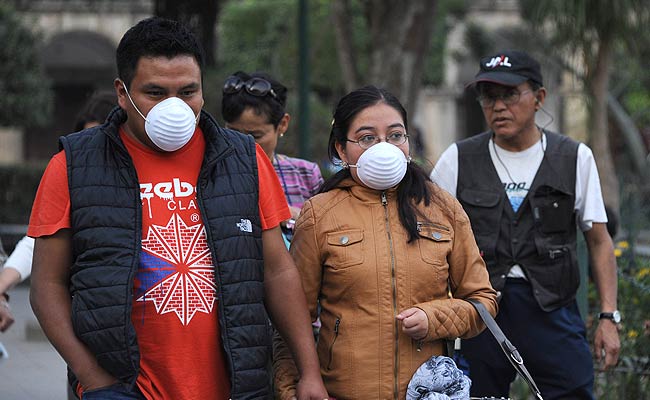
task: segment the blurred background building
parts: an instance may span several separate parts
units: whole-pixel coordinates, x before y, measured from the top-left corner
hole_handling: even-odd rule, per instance
[[[31,0],[15,2],[16,11],[35,32],[41,35],[43,43],[40,54],[46,75],[49,80],[53,95],[53,110],[50,122],[45,126],[27,126],[17,134],[22,136],[22,140],[15,141],[19,146],[8,153],[19,161],[49,159],[57,149],[57,140],[59,136],[70,132],[75,117],[88,98],[94,91],[112,88],[116,76],[115,57],[115,50],[120,39],[124,32],[138,21],[151,15],[153,1],[139,0],[99,1],[95,0]]]
[[[97,90],[111,89],[116,75],[114,53],[118,42],[123,33],[138,20],[152,15],[162,1],[148,0],[10,0],[21,19],[41,38],[39,53],[52,93],[52,114],[47,124],[36,126],[26,121],[23,127],[5,128],[0,134],[0,165],[48,159],[56,149],[57,136],[68,133],[75,115],[89,95]],[[408,110],[414,117],[414,124],[421,136],[418,140],[422,149],[421,155],[433,163],[447,146],[456,140],[482,131],[485,125],[473,91],[465,88],[465,83],[471,80],[477,69],[477,57],[467,45],[468,30],[481,30],[494,33],[506,48],[521,45],[508,37],[509,30],[520,29],[524,22],[521,18],[519,0],[479,0],[464,3],[466,8],[462,18],[455,18],[446,35],[442,65],[444,69],[439,82],[429,83],[423,82],[418,89],[417,108]],[[544,64],[545,83],[551,93],[545,106],[553,118],[542,114],[539,124],[553,130],[561,130],[580,140],[586,140],[585,105],[577,82],[568,74],[562,74],[561,69],[551,61]],[[269,4],[286,5],[288,1],[268,1]],[[312,20],[311,24],[321,24]]]

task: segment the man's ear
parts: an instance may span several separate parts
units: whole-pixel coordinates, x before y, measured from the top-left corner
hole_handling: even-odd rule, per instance
[[[127,105],[129,101],[126,94],[126,90],[124,82],[121,79],[117,78],[114,81],[114,86],[117,98],[118,104],[123,110],[127,110]]]
[[[546,90],[544,87],[540,87],[537,91],[535,95],[535,109],[537,110],[543,106],[546,95]]]

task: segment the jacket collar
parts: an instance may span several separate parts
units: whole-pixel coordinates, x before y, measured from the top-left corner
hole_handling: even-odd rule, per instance
[[[223,130],[209,113],[201,110],[199,122],[199,126],[203,132],[206,140],[206,162],[211,163],[217,161],[233,151],[234,151],[233,145],[229,142],[224,134]]]
[[[349,177],[340,182],[338,186],[339,188],[348,190],[351,194],[353,196],[366,203],[381,203],[382,193],[385,193],[389,201],[397,198],[397,186],[383,191],[372,189],[364,186],[356,182],[353,178]]]

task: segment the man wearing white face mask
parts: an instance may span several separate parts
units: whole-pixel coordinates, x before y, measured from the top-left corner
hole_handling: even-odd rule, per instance
[[[351,92],[340,100],[336,109],[329,141],[329,153],[332,161],[342,164],[344,168],[324,183],[321,193],[306,202],[296,223],[291,252],[300,272],[312,320],[317,319],[320,304],[321,327],[317,347],[323,379],[328,393],[337,399],[405,399],[408,385],[415,371],[432,356],[444,354],[446,338],[475,336],[483,327],[477,313],[466,299],[473,298],[485,305],[494,316],[496,312],[496,292],[490,287],[488,275],[472,235],[468,219],[457,200],[433,184],[422,169],[410,161],[406,111],[395,97],[385,90],[370,86]],[[288,350],[277,337],[274,343],[275,380],[279,398],[289,400],[294,396],[297,376]]]
[[[294,352],[301,374],[297,398],[322,400],[327,397],[318,369],[311,328],[298,275],[282,239],[278,223],[291,215],[271,163],[251,137],[219,127],[211,116],[200,109],[203,105],[201,67],[204,58],[196,38],[185,26],[173,21],[152,17],[137,24],[124,35],[117,49],[118,76],[114,84],[120,108],[112,111],[105,124],[60,138],[61,152],[54,156],[45,172],[34,203],[28,234],[36,238],[30,301],[43,330],[69,366],[71,386],[82,399],[189,399],[271,398],[269,362],[270,356],[270,317]]]
[[[199,114],[195,116],[193,111],[187,103],[177,97],[170,97],[158,103],[144,116],[133,101],[123,81],[120,81],[125,93],[136,112],[145,120],[145,131],[148,137],[156,148],[166,152],[172,152],[178,150],[187,144],[193,136],[196,126],[198,122]]]

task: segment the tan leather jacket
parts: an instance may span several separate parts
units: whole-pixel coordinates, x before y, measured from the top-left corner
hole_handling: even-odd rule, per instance
[[[429,207],[419,207],[424,218],[418,218],[420,239],[408,244],[408,234],[399,221],[395,189],[382,192],[363,187],[349,179],[342,182],[339,188],[316,196],[306,203],[297,222],[291,253],[299,269],[312,319],[316,321],[319,299],[321,327],[317,347],[322,376],[329,395],[338,399],[404,399],[408,384],[415,370],[430,357],[444,353],[444,339],[476,336],[484,327],[472,304],[461,299],[472,298],[480,300],[494,316],[497,310],[496,294],[490,285],[487,271],[477,249],[468,218],[459,203],[451,196],[436,186],[436,195]],[[280,339],[274,341],[274,362],[277,391],[281,399],[288,399],[295,393],[296,371],[290,356]],[[402,333],[401,323],[394,318],[399,312],[417,306],[428,315],[429,327],[427,337],[419,342]],[[448,284],[453,297],[449,298]]]

